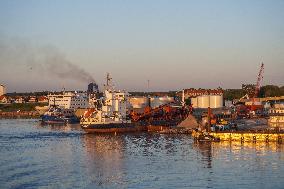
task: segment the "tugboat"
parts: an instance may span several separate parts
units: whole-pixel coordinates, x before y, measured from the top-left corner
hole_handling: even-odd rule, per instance
[[[79,123],[80,120],[75,116],[74,111],[73,109],[64,109],[60,108],[57,106],[54,105],[50,107],[48,111],[44,113],[44,114],[41,118],[41,123],[44,124],[64,124],[68,123],[70,124]]]
[[[118,91],[114,89],[113,85],[110,84],[112,79],[109,73],[107,73],[106,83],[104,92],[103,97],[97,100],[97,105],[95,108],[91,108],[86,111],[80,121],[81,128],[88,133],[106,133],[127,132],[131,132],[144,131],[148,128],[141,122],[132,122],[129,118],[127,114],[128,92]]]

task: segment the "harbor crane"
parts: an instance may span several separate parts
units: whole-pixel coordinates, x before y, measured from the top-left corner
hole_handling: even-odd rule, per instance
[[[259,93],[260,92],[261,82],[263,78],[264,67],[264,63],[261,63],[261,65],[260,69],[258,73],[256,84],[252,95],[252,98],[250,98],[248,94],[247,94],[239,99],[237,103],[234,104],[236,104],[246,99],[246,101],[245,105],[237,107],[237,114],[244,117],[247,115],[251,114],[255,114],[255,110],[256,111],[259,109],[263,108],[263,106],[260,102],[256,100]]]
[[[264,67],[264,63],[262,63],[259,71],[256,84],[253,98],[253,106],[255,102],[255,98],[258,96],[260,89],[261,81],[263,78]]]

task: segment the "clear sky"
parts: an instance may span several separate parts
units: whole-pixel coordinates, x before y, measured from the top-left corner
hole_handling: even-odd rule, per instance
[[[260,64],[264,61],[265,67],[263,84],[284,85],[284,1],[270,0],[207,0],[175,0],[103,0],[99,1],[91,0],[0,0],[0,82],[6,85],[9,92],[14,92],[50,90],[57,90],[63,87],[70,89],[86,89],[87,81],[74,71],[75,70],[89,74],[102,86],[106,72],[110,72],[117,87],[131,91],[137,91],[147,90],[147,80],[150,80],[150,90],[158,91],[176,90],[193,87],[198,88],[240,88],[242,83],[255,83]]]

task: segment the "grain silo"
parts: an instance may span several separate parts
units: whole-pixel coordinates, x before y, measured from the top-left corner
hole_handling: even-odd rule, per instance
[[[159,106],[173,102],[174,102],[174,98],[172,97],[165,96],[163,97],[151,97],[151,107],[154,108],[159,107]]]
[[[198,108],[208,108],[210,105],[210,99],[209,95],[201,95],[203,96],[198,96],[197,98],[197,102]]]
[[[130,105],[133,106],[131,107],[135,109],[144,108],[148,105],[148,98],[144,97],[132,97],[129,99]]]
[[[218,108],[223,107],[223,96],[221,95],[210,95],[209,99],[210,103],[210,108]]]

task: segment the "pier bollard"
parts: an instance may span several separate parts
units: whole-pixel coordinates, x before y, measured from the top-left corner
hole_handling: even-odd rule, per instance
[[[244,141],[244,137],[245,136],[241,135],[241,143],[245,142]]]
[[[278,136],[278,143],[282,143],[282,137],[280,136]]]
[[[253,136],[253,142],[256,143],[256,136]]]
[[[265,141],[268,142],[269,142],[269,135],[266,135],[265,137]]]

